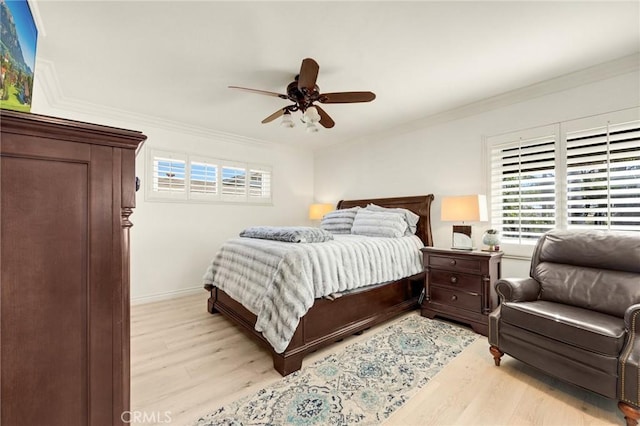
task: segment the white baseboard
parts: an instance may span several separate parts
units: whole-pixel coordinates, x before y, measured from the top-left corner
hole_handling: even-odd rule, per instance
[[[133,297],[131,298],[130,303],[132,305],[136,305],[149,303],[158,301],[171,299],[204,292],[203,286],[197,286],[183,289],[160,293],[145,296]]]

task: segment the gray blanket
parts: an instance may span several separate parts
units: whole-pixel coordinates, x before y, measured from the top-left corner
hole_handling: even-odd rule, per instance
[[[333,240],[333,235],[329,232],[320,228],[308,227],[284,227],[262,226],[256,226],[245,229],[240,233],[240,237],[264,239],[287,242],[300,243],[311,243],[324,242]]]
[[[204,283],[220,288],[258,317],[254,328],[263,334],[278,354],[286,349],[301,318],[314,303],[314,299],[364,286],[392,281],[422,272],[421,240],[415,236],[396,238],[380,238],[350,235],[335,235],[335,240],[317,244],[294,244],[276,241],[250,238],[237,238],[229,240],[218,252],[204,275]]]

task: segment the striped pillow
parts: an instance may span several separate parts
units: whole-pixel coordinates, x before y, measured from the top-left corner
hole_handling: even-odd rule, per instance
[[[375,237],[382,237],[395,238],[404,236],[408,226],[403,214],[399,212],[381,211],[375,211],[363,209],[358,211],[354,219],[353,225],[350,232],[354,234]]]
[[[356,214],[361,208],[356,206],[348,209],[340,209],[327,213],[323,218],[320,226],[321,228],[334,234],[350,234],[353,222]]]
[[[376,211],[390,211],[400,213],[402,213],[408,225],[407,231],[405,231],[405,235],[414,235],[417,230],[417,225],[420,218],[417,214],[407,209],[401,208],[387,208],[370,203],[366,207],[367,210]]]

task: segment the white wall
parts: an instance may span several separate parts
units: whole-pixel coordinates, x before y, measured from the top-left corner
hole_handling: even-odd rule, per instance
[[[116,111],[101,111],[100,107],[79,105],[65,101],[52,105],[47,101],[51,96],[40,87],[36,78],[31,112],[142,131],[148,138],[136,159],[136,174],[144,181],[136,196],[136,208],[131,218],[134,225],[131,231],[131,296],[133,304],[203,290],[201,278],[217,250],[225,240],[238,234],[243,228],[254,225],[308,225],[308,207],[313,201],[313,155],[310,150],[240,141],[211,133],[167,126],[147,120],[136,120]],[[271,165],[273,169],[272,179],[273,205],[259,205],[211,203],[161,202],[146,201],[144,196],[146,150],[153,147],[213,157]]]
[[[328,148],[314,154],[307,150],[243,142],[187,128],[165,126],[159,121],[139,120],[120,111],[109,111],[99,107],[68,102],[51,88],[43,89],[36,74],[32,112],[143,131],[149,137],[137,159],[137,174],[145,181],[145,150],[151,147],[183,151],[208,156],[271,164],[273,168],[273,206],[226,204],[196,204],[144,201],[144,183],[137,195],[137,207],[132,215],[131,292],[133,301],[146,301],[200,289],[202,276],[211,258],[224,241],[248,226],[260,224],[284,225],[305,224],[308,206],[313,201],[334,203],[342,199],[429,194],[436,196],[432,209],[435,246],[447,246],[450,242],[451,224],[439,221],[440,200],[443,195],[486,193],[482,153],[481,137],[640,105],[640,75],[637,70],[551,94],[542,95],[533,88],[527,92],[534,98],[496,108],[490,104],[475,106],[480,112],[451,120],[451,114],[411,124],[409,131],[399,130],[358,142]],[[528,260],[505,259],[502,276],[520,276],[528,274]],[[476,245],[486,224],[475,224]],[[42,76],[47,67],[39,66]]]
[[[424,126],[412,125],[412,130],[378,137],[345,145],[331,147],[315,154],[315,198],[319,201],[332,202],[340,199],[414,195],[433,193],[435,198],[432,208],[432,224],[435,246],[449,247],[451,240],[451,223],[440,221],[440,200],[443,196],[487,193],[483,153],[483,137],[640,105],[640,73],[636,70],[613,77],[541,96],[531,89],[526,90],[534,98],[459,118],[425,120]],[[528,276],[529,260],[506,259],[503,263],[503,276]],[[480,222],[474,226],[475,245],[480,245],[479,237],[489,224]],[[564,77],[562,84],[571,87],[571,81]],[[543,89],[549,93],[548,85]]]
[[[311,152],[269,146],[255,146],[188,136],[183,134],[149,129],[145,132],[149,138],[144,149],[155,148],[171,149],[218,158],[240,160],[272,166],[273,205],[250,205],[246,204],[165,202],[145,201],[144,196],[145,185],[137,194],[137,207],[133,215],[131,267],[132,300],[194,288],[202,288],[202,275],[216,252],[225,240],[237,236],[242,229],[255,225],[307,225],[308,206],[313,202],[313,158]],[[141,152],[137,158],[136,171],[143,180],[146,176],[146,153]]]

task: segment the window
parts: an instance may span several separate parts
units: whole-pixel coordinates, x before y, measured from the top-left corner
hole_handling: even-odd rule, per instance
[[[640,121],[612,124],[587,130],[567,132],[566,146],[567,156],[567,212],[569,229],[593,229],[640,230]]]
[[[250,168],[249,173],[249,191],[248,195],[250,201],[258,202],[262,200],[270,199],[271,189],[271,171],[264,168]]]
[[[521,244],[537,240],[541,234],[555,227],[556,202],[555,185],[556,176],[555,157],[556,134],[550,129],[542,129],[539,135],[522,135],[515,139],[495,144],[491,149],[491,220],[493,225],[501,230],[503,242]]]
[[[172,198],[176,199],[184,198],[186,194],[186,157],[178,154],[167,152],[157,151],[153,157],[151,182],[153,191],[162,195],[162,197],[171,199]]]
[[[218,166],[215,164],[206,160],[191,160],[190,165],[190,182],[189,189],[191,197],[214,197],[218,195]]]
[[[271,168],[266,166],[251,165],[244,163],[189,155],[156,150],[150,150],[149,155],[149,161],[151,173],[148,179],[150,183],[147,187],[146,196],[148,200],[179,200],[271,203]]]
[[[603,229],[640,231],[640,109],[633,109],[487,138],[491,211],[491,226],[501,230],[502,245],[514,254],[529,254],[531,249],[522,251],[514,248],[526,246],[532,247],[543,233],[551,229]]]
[[[222,194],[228,197],[228,199],[239,198],[245,198],[247,192],[246,183],[246,167],[234,166],[222,166]]]

